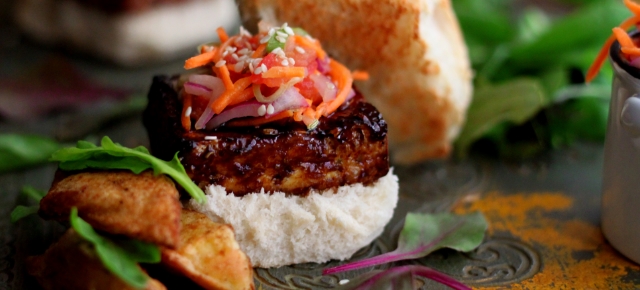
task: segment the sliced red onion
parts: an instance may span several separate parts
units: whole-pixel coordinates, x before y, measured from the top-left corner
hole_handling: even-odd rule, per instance
[[[202,114],[199,118],[194,126],[196,130],[204,129],[206,125],[213,116],[214,114],[211,108],[211,104],[220,97],[225,90],[224,84],[221,79],[216,77],[211,76],[212,78],[197,78],[193,80],[198,81],[204,80],[203,81],[208,84],[212,86],[210,88],[211,90],[207,106]],[[190,81],[192,81],[191,78],[190,76]]]
[[[211,90],[212,90],[216,87],[224,86],[224,85],[221,79],[217,77],[211,75],[203,74],[194,74],[189,76],[189,78],[188,82],[202,86]]]
[[[261,106],[266,105],[255,101],[248,101],[237,105],[231,108],[226,109],[220,114],[211,119],[207,124],[206,128],[211,129],[217,127],[226,122],[232,119],[244,117],[256,117],[260,116],[258,111]]]
[[[284,92],[291,87],[303,79],[299,77],[294,77],[286,83],[280,86],[276,92],[269,96],[265,96],[261,93],[260,86],[254,83],[252,88],[254,93],[255,98],[260,102],[265,103],[270,103],[274,102],[281,97]]]
[[[640,57],[632,57],[630,63],[630,65],[635,67],[640,68]]]
[[[273,106],[273,112],[265,115],[265,118],[268,119],[274,115],[286,110],[305,108],[309,106],[309,105],[305,98],[294,88],[290,87],[285,91],[283,93],[277,100],[270,104],[264,104]]]
[[[317,70],[322,73],[324,74],[328,72],[329,72],[330,68],[329,63],[329,59],[330,58],[326,57],[322,60],[320,58],[316,58],[317,66]]]
[[[317,91],[319,92],[323,99],[323,102],[327,102],[331,101],[335,99],[337,94],[337,87],[329,78],[322,74],[314,74],[316,73],[310,75],[310,79],[312,80]]]
[[[204,96],[208,98],[210,97],[211,89],[206,87],[203,85],[191,82],[187,82],[185,83],[184,84],[184,88],[186,92],[192,95],[200,96]]]
[[[353,91],[353,87],[348,94],[345,100],[345,102],[353,98],[356,94],[354,90]]]

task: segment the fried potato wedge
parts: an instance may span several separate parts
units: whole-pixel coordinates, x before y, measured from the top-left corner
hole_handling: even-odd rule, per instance
[[[188,277],[201,286],[206,289],[224,290],[231,289],[254,289],[253,280],[253,270],[249,259],[240,249],[235,239],[232,227],[228,225],[215,223],[203,214],[188,210],[183,210],[181,215],[182,229],[180,236],[180,247],[175,250],[165,248],[161,249],[163,264],[171,269]]]
[[[78,173],[54,182],[47,195],[41,200],[39,214],[43,218],[61,221],[68,220],[71,208],[77,206],[79,215],[95,228],[113,234],[121,234],[136,239],[172,248],[176,248],[179,242],[181,205],[179,201],[179,194],[172,181],[163,175],[155,176],[150,170],[137,175],[128,171],[99,171]]]
[[[101,262],[95,254],[90,243],[82,239],[73,229],[69,229],[61,238],[58,242],[53,245],[41,256],[28,257],[26,261],[28,274],[35,276],[40,285],[46,290],[54,289],[59,290],[85,289],[106,290],[137,289],[130,286],[104,268]],[[145,289],[150,290],[157,290],[166,289],[166,287],[158,281],[150,278],[147,283]]]

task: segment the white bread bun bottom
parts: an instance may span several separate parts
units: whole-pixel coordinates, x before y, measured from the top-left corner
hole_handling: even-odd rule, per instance
[[[211,185],[206,190],[207,203],[200,204],[192,200],[188,203],[188,207],[203,213],[215,222],[231,224],[235,230],[236,238],[241,248],[248,256],[255,267],[269,268],[299,263],[312,262],[322,263],[333,259],[342,260],[349,258],[361,248],[369,244],[382,233],[385,226],[391,219],[398,200],[399,185],[397,176],[391,171],[372,185],[355,184],[339,187],[337,191],[329,190],[321,192],[313,191],[306,197],[287,196],[282,191],[267,195],[263,190],[259,193],[254,193],[239,197],[230,194],[220,185]]]

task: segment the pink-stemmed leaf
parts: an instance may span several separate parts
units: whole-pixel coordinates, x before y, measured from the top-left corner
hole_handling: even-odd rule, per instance
[[[324,275],[369,267],[376,265],[405,260],[422,258],[434,251],[443,248],[450,248],[459,251],[468,252],[479,246],[484,238],[485,232],[488,226],[484,216],[480,213],[474,213],[466,215],[457,215],[449,213],[429,214],[407,213],[404,226],[400,234],[397,248],[393,251],[374,257],[323,270]]]
[[[443,273],[424,266],[412,265],[390,268],[384,271],[374,271],[366,273],[350,281],[346,284],[333,288],[336,290],[361,290],[376,289],[413,290],[414,286],[413,281],[415,276],[427,278],[457,290],[468,290],[472,289],[451,277]]]

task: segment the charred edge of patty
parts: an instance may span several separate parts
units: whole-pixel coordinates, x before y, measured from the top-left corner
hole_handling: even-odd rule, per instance
[[[321,118],[319,127],[308,132],[303,124],[289,120],[250,127],[219,127],[212,130],[185,132],[180,121],[182,105],[174,88],[176,77],[170,78],[161,76],[154,78],[148,97],[149,101],[143,116],[143,122],[148,132],[152,154],[169,161],[177,151],[188,175],[202,188],[211,184],[221,185],[238,196],[259,191],[263,188],[267,192],[279,191],[294,195],[307,196],[312,188],[320,191],[357,183],[370,185],[389,172],[387,135],[387,125],[379,112],[358,93],[354,98],[330,116]]]

